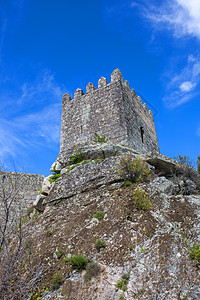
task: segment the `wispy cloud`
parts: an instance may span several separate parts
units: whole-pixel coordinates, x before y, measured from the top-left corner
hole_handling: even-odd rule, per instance
[[[4,115],[4,111],[2,111],[0,122],[0,160],[4,160],[8,156],[12,156],[13,158],[21,152],[26,153],[32,149],[38,147],[55,148],[55,146],[59,144],[61,109],[61,104],[62,94],[66,91],[64,87],[58,84],[55,79],[53,74],[47,70],[43,70],[31,83],[27,82],[22,83],[20,91],[14,97],[11,93],[9,101],[13,108],[11,112],[11,118],[8,114],[8,110]]]
[[[34,107],[38,102],[41,104],[45,102],[47,98],[49,98],[49,102],[54,101],[55,98],[58,99],[62,93],[61,89],[62,89],[60,85],[56,83],[54,76],[48,69],[41,71],[37,77],[35,79],[33,83],[28,82],[24,82],[21,86],[21,90],[19,91],[19,95],[17,100],[17,104],[20,105],[27,103],[31,104],[30,103],[31,100],[34,99]],[[39,94],[39,99],[38,97]]]
[[[169,72],[167,76],[168,78],[168,84],[166,88],[166,95],[163,99],[167,107],[174,108],[178,106],[191,100],[198,93],[196,89],[200,82],[200,58],[198,57],[194,57],[193,55],[189,55],[185,67],[180,71],[174,75],[174,69],[173,69]]]
[[[200,0],[167,0],[162,2],[159,6],[145,3],[145,5],[139,4],[136,0],[131,3],[131,8],[139,7],[143,15],[143,17],[150,21],[156,30],[172,30],[175,36],[179,37],[185,35],[190,35],[196,37],[200,39]]]

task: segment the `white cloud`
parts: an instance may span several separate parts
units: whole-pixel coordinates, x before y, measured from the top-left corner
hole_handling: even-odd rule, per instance
[[[179,37],[185,35],[189,35],[194,36],[200,39],[200,0],[166,0],[159,6],[150,5],[140,6],[142,12],[144,17],[148,19],[157,30],[164,30],[168,29],[173,31],[175,36]],[[133,2],[131,6],[135,7],[135,2]]]
[[[166,88],[166,95],[163,99],[167,107],[174,108],[183,104],[189,101],[195,96],[197,95],[197,93],[196,89],[200,82],[200,58],[189,55],[185,67],[181,68],[183,69],[177,73],[174,74],[174,69],[172,68],[171,72],[168,72],[167,77],[168,84]],[[166,77],[165,80],[166,82]]]
[[[180,85],[180,90],[183,92],[188,92],[192,90],[192,89],[197,85],[189,81],[186,81],[184,82]]]

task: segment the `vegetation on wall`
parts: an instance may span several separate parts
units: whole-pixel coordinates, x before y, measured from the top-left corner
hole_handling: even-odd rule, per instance
[[[71,164],[76,164],[82,162],[84,159],[85,154],[82,150],[79,154],[79,152],[77,148],[73,148],[75,149],[75,154],[71,156],[70,155],[70,160]]]
[[[103,135],[102,137],[98,134],[95,132],[94,133],[94,140],[92,140],[96,143],[107,143],[108,142],[108,138],[107,140]]]
[[[136,183],[140,181],[145,181],[150,179],[151,177],[150,171],[147,166],[146,162],[144,161],[140,158],[139,157],[135,158],[133,157],[129,154],[128,154],[121,157],[118,168],[118,174],[126,181],[128,180],[129,182]]]

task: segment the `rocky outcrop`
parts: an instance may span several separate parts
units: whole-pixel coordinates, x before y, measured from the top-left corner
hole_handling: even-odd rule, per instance
[[[42,299],[88,299],[94,300],[99,299],[178,299],[199,299],[200,295],[199,280],[200,282],[199,266],[198,262],[190,258],[190,248],[200,242],[200,196],[195,182],[189,178],[190,174],[181,169],[181,165],[176,161],[161,155],[139,155],[132,150],[118,145],[118,153],[115,147],[107,144],[91,146],[87,159],[75,164],[62,166],[60,171],[62,175],[52,184],[47,183],[48,189],[46,196],[40,196],[36,205],[44,213],[38,217],[37,222],[31,221],[26,226],[26,234],[31,237],[33,251],[38,255],[32,257],[32,265],[37,264],[38,259],[43,261],[44,271],[41,276],[38,289],[43,282],[49,287],[49,291],[44,291]],[[119,175],[119,163],[122,156],[128,154],[134,159],[146,160],[152,177],[144,181],[140,181],[128,186],[122,184],[124,179]],[[88,282],[84,280],[86,271],[74,271],[68,259],[74,254],[80,254],[99,265],[100,272]],[[145,191],[151,204],[147,210],[143,210],[136,205],[133,195],[136,190]],[[51,280],[58,269],[62,276],[62,283],[59,289],[51,292]],[[97,239],[102,240],[106,246],[98,250],[94,244]],[[122,291],[119,283],[125,276],[129,276]],[[104,216],[101,220],[94,217],[97,211],[102,211]],[[64,259],[58,259],[57,254],[61,248]],[[107,156],[102,157],[102,148]]]

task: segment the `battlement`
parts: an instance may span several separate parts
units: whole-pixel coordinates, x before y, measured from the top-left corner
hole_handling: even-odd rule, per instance
[[[121,73],[119,69],[115,69],[111,75],[111,83],[119,81],[122,83],[123,87],[127,88],[131,93],[133,102],[135,102],[136,108],[139,110],[143,111],[147,118],[153,118],[152,110],[148,110],[146,103],[143,104],[141,99],[140,96],[136,96],[136,93],[134,89],[130,89],[130,86],[128,81],[127,80],[123,81],[123,78]],[[86,87],[86,94],[88,94],[98,90],[99,89],[105,88],[109,83],[105,77],[101,77],[98,82],[98,88],[97,90],[93,83],[89,82],[87,86]],[[63,100],[83,100],[85,95],[82,89],[79,88],[78,87],[74,93],[74,99],[72,99],[70,95],[68,94],[64,94],[63,96]]]
[[[62,111],[61,138],[60,149],[60,156],[64,157],[66,153],[70,151],[77,144],[82,144],[92,140],[95,131],[101,136],[105,136],[111,142],[123,144],[141,152],[146,153],[151,151],[155,151],[159,152],[157,137],[152,113],[142,101],[140,97],[136,95],[135,90],[130,88],[129,82],[123,80],[123,77],[119,69],[115,69],[111,75],[111,82],[109,83],[105,77],[101,77],[98,82],[98,89],[90,82],[86,87],[86,94],[79,87],[74,94],[74,100],[67,94],[63,94]]]

